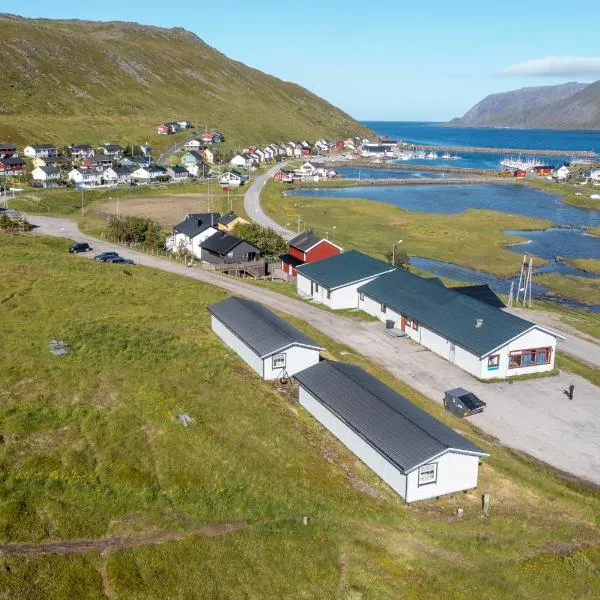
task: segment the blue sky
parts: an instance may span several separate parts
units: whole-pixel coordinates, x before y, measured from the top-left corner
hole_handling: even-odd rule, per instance
[[[600,46],[597,41],[600,18],[600,1],[581,0],[571,5],[552,0],[504,0],[500,2],[457,0],[414,2],[379,0],[306,0],[299,2],[260,0],[246,2],[229,0],[168,3],[155,0],[104,0],[100,2],[29,0],[17,9],[22,16],[134,21],[168,27],[185,27],[230,57],[274,75],[301,84],[360,119],[399,120],[445,120],[460,115],[487,94],[534,85],[554,84],[569,81],[594,81],[600,79]]]

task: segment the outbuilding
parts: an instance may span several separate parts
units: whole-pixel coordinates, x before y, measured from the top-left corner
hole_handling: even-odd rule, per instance
[[[250,300],[236,297],[232,297],[210,306],[212,330],[254,370],[264,379],[269,380],[286,378],[318,363],[320,359],[321,346],[260,304]]]
[[[339,309],[358,308],[358,294],[357,289],[361,286],[384,274],[394,270],[391,265],[357,251],[352,250],[315,262],[294,266],[297,273],[297,291],[299,295],[323,304],[333,309]]]
[[[552,371],[554,367],[555,348],[558,334],[536,324],[511,314],[492,304],[491,299],[479,300],[471,295],[470,285],[464,290],[447,288],[437,279],[426,279],[406,271],[396,270],[358,288],[360,309],[400,330],[407,336],[479,379],[492,379]]]
[[[330,241],[319,237],[314,234],[313,230],[307,230],[294,237],[289,243],[287,253],[280,256],[282,270],[292,276],[296,276],[296,267],[302,264],[314,262],[340,254],[343,249]]]
[[[466,439],[357,366],[324,360],[294,376],[299,383],[299,401],[302,406],[408,503],[477,488],[479,459],[489,455]]]

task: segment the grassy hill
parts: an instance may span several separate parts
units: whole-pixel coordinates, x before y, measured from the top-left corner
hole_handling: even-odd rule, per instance
[[[596,599],[600,593],[600,499],[598,492],[561,479],[551,471],[509,451],[369,363],[301,323],[294,322],[326,347],[331,357],[357,362],[492,453],[481,467],[479,490],[407,506],[296,403],[284,386],[263,382],[212,334],[206,305],[225,297],[225,292],[192,280],[146,268],[99,264],[67,253],[68,240],[0,235],[0,304],[2,308],[0,364],[0,597],[13,600],[114,598],[125,599],[201,598],[254,599],[286,598],[393,599],[556,599],[565,597]],[[58,359],[47,350],[50,339],[64,339],[72,344],[72,355]],[[479,493],[491,492],[492,514],[481,515]],[[41,554],[38,545],[61,540],[59,553]],[[175,418],[182,410],[195,420],[185,428]],[[454,516],[457,507],[465,509],[462,519]],[[80,554],[65,554],[69,548],[79,548]],[[304,527],[303,514],[312,518]]]
[[[569,129],[600,129],[600,81],[592,84],[571,83],[549,86],[528,87],[512,91],[489,95],[473,107],[461,118],[450,121],[451,125],[498,127]]]
[[[244,143],[365,133],[366,129],[343,112],[300,86],[283,81],[228,58],[186,30],[179,28],[169,29],[122,22],[97,22],[38,19],[27,19],[10,15],[0,15],[0,59],[3,71],[0,81],[0,141],[13,141],[23,144],[53,140],[59,143],[118,141],[124,143],[139,143],[147,139],[164,145],[174,139],[155,136],[154,125],[166,120],[187,119],[222,131],[228,139]]]

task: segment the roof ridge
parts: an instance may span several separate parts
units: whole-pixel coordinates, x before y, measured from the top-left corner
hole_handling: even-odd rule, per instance
[[[261,304],[251,300],[237,297],[232,297],[245,302],[243,303],[249,302],[253,313],[258,316],[266,323],[274,329],[286,337],[291,340],[289,333],[284,331],[278,326],[264,318],[264,313],[260,314],[260,312],[253,309],[258,308],[264,308]],[[280,320],[282,318],[274,313],[271,313]]]

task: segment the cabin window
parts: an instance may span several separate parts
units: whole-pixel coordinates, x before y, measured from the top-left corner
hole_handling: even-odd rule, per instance
[[[318,292],[319,290],[319,284],[315,283],[315,292]]]
[[[361,292],[359,295],[360,301],[364,301],[365,295],[364,297],[364,293]]]
[[[227,256],[228,258],[232,258],[233,256],[233,252],[228,252]]]
[[[552,347],[547,347],[545,348],[540,348],[517,351],[511,352],[509,356],[509,368],[522,368],[543,365],[551,363]]]
[[[436,483],[437,479],[437,463],[431,463],[423,466],[419,468],[418,477],[418,486],[432,484]]]
[[[412,328],[416,331],[418,331],[419,327],[419,325],[418,321],[414,320],[412,322]]]
[[[272,368],[274,369],[278,369],[285,368],[286,366],[286,354],[284,353],[280,353],[282,354],[277,354],[272,357]]]
[[[386,305],[383,303],[381,303],[381,312],[385,314],[386,312]]]
[[[499,370],[500,355],[492,355],[488,357],[488,370]]]
[[[331,297],[331,291],[329,290],[327,290],[327,299],[330,299]]]

